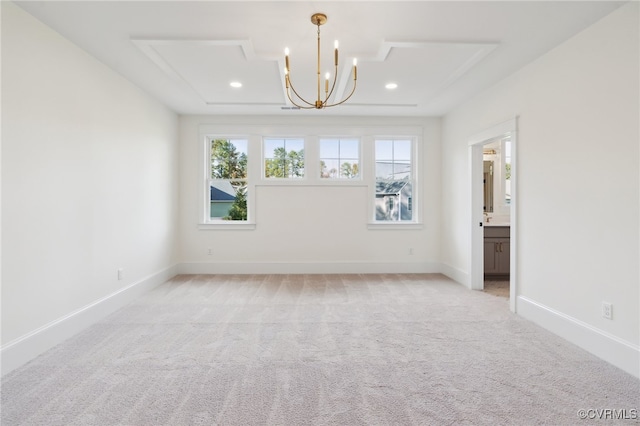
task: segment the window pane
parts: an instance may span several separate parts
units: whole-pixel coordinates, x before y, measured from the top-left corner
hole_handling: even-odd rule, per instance
[[[375,220],[382,221],[412,221],[414,208],[413,198],[412,141],[404,139],[396,140],[376,140],[375,159],[376,184],[375,199]]]
[[[345,161],[341,164],[340,169],[340,178],[355,178],[359,176],[359,160],[351,160],[349,161]]]
[[[265,139],[264,143],[265,177],[270,178],[299,178],[304,176],[304,140],[300,139]]]
[[[321,178],[334,178],[338,177],[339,165],[339,159],[327,159],[320,161],[321,165]]]
[[[376,178],[383,179],[392,179],[393,175],[393,163],[390,161],[382,161],[376,160],[375,168],[376,174]]]
[[[359,177],[359,139],[320,139],[320,174],[321,178],[332,178],[351,179]]]
[[[339,140],[333,139],[321,139],[320,142],[320,158],[339,158]]]
[[[237,220],[247,220],[247,185],[245,181],[213,180],[210,183],[210,219]]]
[[[375,163],[376,178],[383,179],[410,179],[412,176],[411,140],[376,140]]]
[[[340,141],[340,156],[343,158],[359,158],[359,141],[356,139],[344,139]]]
[[[393,141],[389,140],[376,140],[375,147],[375,154],[376,160],[393,160]]]
[[[381,221],[409,221],[413,220],[412,182],[408,181],[386,180],[376,180],[376,187],[375,212],[375,219]]]
[[[290,151],[294,151],[298,152],[303,150],[304,148],[304,141],[301,139],[287,139],[283,142],[285,142],[285,146],[288,152]]]
[[[393,169],[393,179],[409,179],[411,176],[411,166],[410,162],[406,162],[394,162]]]
[[[403,161],[408,162],[411,158],[411,142],[408,140],[393,140],[393,157],[395,161]]]
[[[267,158],[274,158],[275,156],[275,149],[284,146],[284,140],[280,139],[265,139],[264,144],[264,157]]]
[[[234,179],[247,177],[247,148],[248,142],[244,140],[215,139],[211,141],[210,151],[211,153],[211,170],[210,177],[214,179]]]

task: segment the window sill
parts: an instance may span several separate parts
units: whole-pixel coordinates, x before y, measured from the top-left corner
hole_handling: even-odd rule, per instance
[[[264,179],[256,183],[256,186],[340,186],[363,187],[368,187],[367,183],[360,179],[314,179],[288,179],[282,178],[278,179],[274,178],[272,179]]]
[[[202,223],[198,224],[198,229],[201,230],[254,230],[256,227],[256,223],[246,222],[222,221],[218,222]]]
[[[383,222],[371,222],[367,223],[367,229],[372,230],[419,230],[423,229],[423,224],[415,222]]]

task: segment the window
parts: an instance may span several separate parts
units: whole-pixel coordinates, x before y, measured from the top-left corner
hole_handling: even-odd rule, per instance
[[[414,180],[413,153],[413,142],[409,139],[376,139],[375,144],[375,220],[390,222],[414,221],[413,196]]]
[[[356,179],[360,177],[359,154],[359,143],[358,139],[328,139],[319,139],[320,149],[320,177],[324,179]]]
[[[210,166],[208,177],[209,211],[209,220],[224,220],[247,221],[247,171],[248,159],[247,155],[248,141],[243,139],[225,139],[218,138],[209,140]]]
[[[304,140],[299,138],[264,138],[264,174],[265,178],[300,178],[304,177]]]
[[[402,230],[421,229],[422,201],[419,185],[421,169],[420,153],[422,126],[333,126],[304,124],[293,126],[276,125],[220,124],[198,124],[199,135],[198,166],[198,230],[255,230],[259,219],[269,221],[270,215],[260,215],[257,199],[273,202],[272,191],[282,191],[284,187],[296,188],[294,194],[305,194],[306,208],[312,209],[317,203],[335,204],[328,214],[340,215],[343,210],[360,217],[369,230]]]

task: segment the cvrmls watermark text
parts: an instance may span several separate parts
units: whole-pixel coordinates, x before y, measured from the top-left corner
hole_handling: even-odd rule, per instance
[[[606,408],[604,409],[582,409],[578,410],[577,414],[580,419],[587,419],[610,420],[635,420],[639,418],[637,409],[612,409]]]

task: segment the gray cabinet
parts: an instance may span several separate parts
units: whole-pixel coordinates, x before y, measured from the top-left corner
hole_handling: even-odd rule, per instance
[[[484,275],[497,275],[508,276],[510,272],[510,228],[506,226],[484,227]]]

